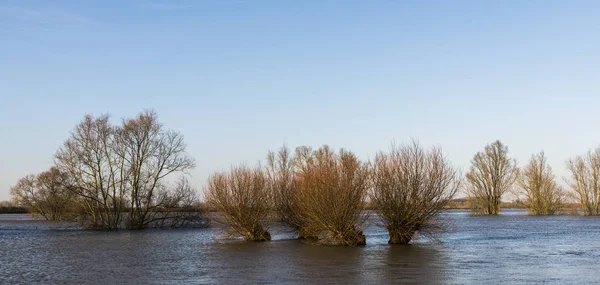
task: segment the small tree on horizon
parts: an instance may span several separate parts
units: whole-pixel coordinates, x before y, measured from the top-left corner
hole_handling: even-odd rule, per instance
[[[52,167],[47,171],[34,175],[28,175],[22,178],[12,187],[10,191],[17,204],[28,209],[30,213],[40,216],[47,220],[72,220],[75,202],[75,197],[70,190],[71,185],[68,176],[61,172],[56,167]]]
[[[525,195],[527,199],[523,202],[531,215],[554,215],[559,213],[563,207],[564,201],[564,196],[562,188],[556,182],[551,168],[548,164],[543,151],[532,156],[527,165],[519,172],[517,180],[521,190]]]
[[[517,176],[516,160],[512,159],[508,156],[508,148],[498,140],[487,145],[483,151],[476,154],[471,161],[472,165],[469,172],[465,175],[468,183],[466,191],[470,201],[473,213],[479,215],[498,215],[500,211],[500,205],[502,196],[512,188]]]
[[[596,148],[595,150],[589,150],[586,154],[567,160],[567,167],[571,174],[571,178],[568,182],[572,192],[570,193],[580,206],[585,216],[596,216],[600,215],[600,148]]]

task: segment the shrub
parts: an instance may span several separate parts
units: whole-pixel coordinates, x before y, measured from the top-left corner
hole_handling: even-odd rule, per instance
[[[366,244],[366,239],[360,228],[365,220],[362,211],[365,200],[368,184],[368,170],[367,165],[359,161],[353,153],[343,150],[336,154],[326,145],[315,151],[305,147],[297,148],[295,163],[296,170],[295,175],[296,191],[294,197],[294,208],[295,214],[299,221],[300,235],[317,244],[343,245],[352,246]]]
[[[229,173],[220,172],[216,173],[209,177],[207,187],[205,190],[205,198],[210,208],[217,211],[213,218],[218,223],[225,225],[229,227],[228,234],[235,236],[240,236],[244,238],[248,241],[269,241],[271,237],[268,231],[269,220],[269,216],[272,205],[271,201],[271,197],[268,185],[268,181],[262,169],[258,168],[250,168],[243,166],[232,168]]]
[[[372,178],[373,186],[371,194],[371,202],[383,221],[390,235],[389,244],[408,244],[412,239],[415,233],[431,236],[443,229],[440,223],[435,221],[436,217],[454,196],[460,186],[460,177],[457,170],[453,167],[443,155],[440,149],[434,148],[428,151],[422,149],[418,143],[414,142],[412,144],[399,147],[393,145],[388,153],[379,152],[374,161],[372,171]]]

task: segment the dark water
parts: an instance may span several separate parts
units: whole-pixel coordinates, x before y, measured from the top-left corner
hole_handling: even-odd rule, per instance
[[[422,239],[409,246],[389,246],[385,231],[375,224],[366,229],[368,246],[355,248],[312,246],[290,238],[286,233],[274,234],[274,241],[265,243],[248,243],[222,239],[215,228],[188,230],[160,230],[105,232],[93,232],[65,229],[65,224],[34,221],[24,215],[0,215],[0,283],[5,284],[220,284],[314,284],[318,283],[349,284],[384,284],[397,283],[420,284],[600,284],[600,218],[562,216],[554,217],[528,217],[521,211],[506,211],[499,217],[470,217],[466,211],[447,211],[442,217],[453,224],[453,231],[441,237],[438,243]]]

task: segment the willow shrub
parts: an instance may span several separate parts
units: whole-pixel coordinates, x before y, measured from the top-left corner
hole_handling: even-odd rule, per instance
[[[435,219],[438,214],[456,193],[460,184],[460,176],[457,169],[453,167],[443,155],[440,149],[424,150],[417,142],[403,146],[392,146],[389,152],[379,152],[376,156],[372,169],[372,182],[371,203],[383,221],[390,235],[389,244],[408,244],[417,232],[422,235],[432,235],[437,233],[445,227]]]
[[[341,150],[337,153],[333,152],[328,146],[324,146],[315,151],[305,147],[298,148],[294,159],[295,167],[293,206],[294,216],[298,221],[299,235],[316,244],[320,244],[354,246],[367,244],[365,236],[360,228],[365,221],[365,217],[362,212],[368,189],[368,169],[367,165],[359,161],[357,157],[349,151]]]
[[[272,200],[267,177],[261,168],[251,168],[244,166],[232,168],[230,172],[218,172],[209,177],[205,193],[206,202],[211,209],[218,212],[212,217],[215,222],[229,227],[228,235],[242,237],[249,241],[268,241],[272,239],[268,229],[270,212],[272,207]]]

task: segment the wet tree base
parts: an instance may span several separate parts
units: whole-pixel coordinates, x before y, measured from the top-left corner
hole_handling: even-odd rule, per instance
[[[358,230],[354,230],[354,231],[342,234],[336,234],[332,232],[328,232],[321,235],[317,237],[311,237],[303,236],[304,241],[309,243],[318,245],[339,246],[362,246],[366,245],[366,237],[363,232]]]
[[[250,230],[246,233],[245,238],[247,241],[260,242],[270,241],[271,237],[270,233],[260,226],[255,226],[254,228]]]
[[[395,231],[397,232],[390,232],[390,238],[387,244],[405,245],[409,244],[409,243],[412,239],[414,235],[414,232],[401,232]]]

